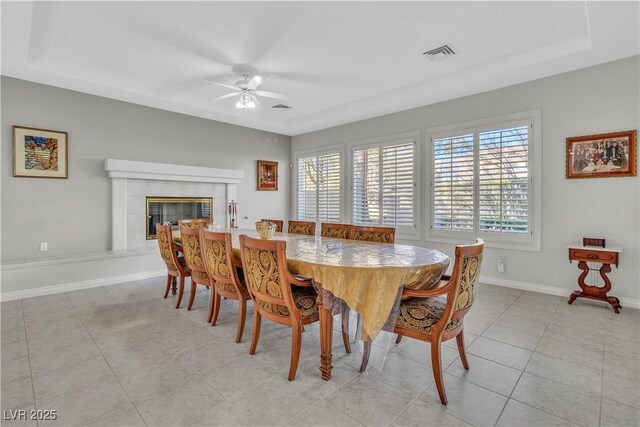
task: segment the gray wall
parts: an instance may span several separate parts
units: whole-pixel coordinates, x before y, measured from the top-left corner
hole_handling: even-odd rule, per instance
[[[609,244],[623,247],[620,268],[611,273],[614,295],[638,300],[640,296],[639,245],[640,187],[638,177],[565,180],[565,137],[635,129],[640,127],[639,92],[640,61],[638,56],[497,90],[336,127],[293,137],[292,151],[308,149],[470,121],[483,118],[540,108],[542,115],[542,252],[511,251],[496,249],[487,249],[482,275],[502,280],[568,289],[574,289],[579,271],[575,263],[568,264],[566,245],[580,240],[584,236],[603,236]],[[453,253],[453,246],[424,241],[423,245]],[[497,273],[496,260],[497,255],[505,256],[506,273]],[[422,218],[424,229],[429,219]]]
[[[288,218],[290,210],[290,137],[160,110],[2,76],[1,156],[2,160],[2,260],[32,259],[41,257],[104,251],[110,249],[110,183],[104,170],[104,159],[111,158],[245,170],[245,178],[238,188],[240,226],[250,226],[261,217]],[[69,132],[69,180],[14,178],[12,174],[12,125],[62,130]],[[257,192],[256,187],[257,159],[279,161],[279,190],[275,192]],[[48,242],[49,252],[39,252],[39,242]],[[247,213],[249,220],[241,219]]]

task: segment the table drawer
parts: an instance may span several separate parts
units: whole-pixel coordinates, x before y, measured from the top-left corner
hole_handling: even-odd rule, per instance
[[[618,265],[618,252],[612,252],[602,251],[583,249],[579,249],[569,248],[569,259],[578,261],[593,262]]]

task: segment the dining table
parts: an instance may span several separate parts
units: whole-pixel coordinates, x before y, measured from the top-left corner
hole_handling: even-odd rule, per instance
[[[331,376],[333,325],[334,316],[344,304],[360,316],[362,329],[361,340],[372,341],[391,319],[393,309],[399,305],[401,292],[404,287],[412,289],[428,289],[437,283],[450,264],[450,258],[439,251],[419,246],[382,243],[283,233],[274,234],[271,239],[285,241],[288,268],[292,274],[312,279],[318,295],[321,371],[323,380],[329,380]],[[232,242],[236,256],[240,258],[239,235],[245,235],[255,238],[260,238],[256,230],[236,228],[226,229],[212,228],[213,231],[232,233]],[[174,234],[174,241],[181,243],[179,232]]]

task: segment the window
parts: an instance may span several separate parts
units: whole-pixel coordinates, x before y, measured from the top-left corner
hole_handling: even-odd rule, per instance
[[[416,226],[415,209],[416,199],[414,194],[416,190],[415,181],[416,140],[412,138],[398,141],[387,142],[361,148],[354,148],[352,152],[352,223],[363,225],[382,225],[396,227],[398,233],[415,234]]]
[[[536,204],[536,197],[539,205],[539,193],[534,192],[534,167],[535,151],[540,149],[535,137],[538,133],[539,111],[508,116],[511,121],[495,120],[497,124],[477,123],[458,126],[458,130],[432,133],[431,207],[431,224],[428,239],[451,242],[466,238],[482,238],[496,246],[508,247],[529,246],[539,251],[539,208]],[[522,115],[529,115],[527,119],[521,120]]]
[[[321,155],[315,155],[297,158],[297,216],[298,220],[322,222],[340,222],[341,218],[341,156],[340,152]]]

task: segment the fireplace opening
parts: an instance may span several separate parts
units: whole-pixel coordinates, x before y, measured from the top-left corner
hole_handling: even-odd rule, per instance
[[[147,221],[146,228],[147,240],[156,239],[156,224],[160,224],[171,223],[174,229],[177,229],[179,220],[188,219],[211,218],[212,206],[212,198],[196,198],[174,197],[146,197],[146,217]]]

